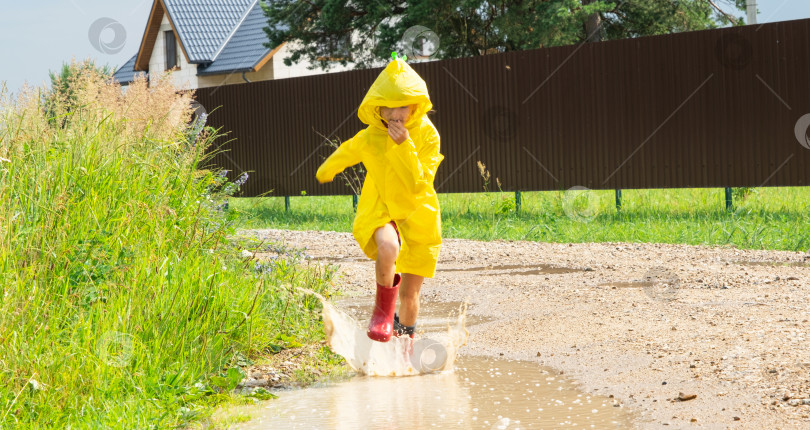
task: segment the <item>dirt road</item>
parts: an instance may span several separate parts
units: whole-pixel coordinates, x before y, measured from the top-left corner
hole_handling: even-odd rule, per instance
[[[740,428],[763,429],[810,428],[810,405],[795,405],[810,397],[810,342],[807,337],[810,326],[810,255],[802,253],[740,250],[733,248],[631,243],[565,244],[497,241],[491,242],[445,239],[436,278],[426,281],[422,297],[425,302],[470,301],[469,314],[487,317],[490,322],[470,327],[470,340],[461,355],[488,355],[534,361],[560,370],[579,381],[583,390],[595,394],[612,395],[637,415],[638,428]],[[349,233],[258,230],[244,232],[304,249],[317,264],[340,264],[339,288],[349,295],[371,295],[374,269]],[[678,400],[679,394],[696,396],[693,400]]]

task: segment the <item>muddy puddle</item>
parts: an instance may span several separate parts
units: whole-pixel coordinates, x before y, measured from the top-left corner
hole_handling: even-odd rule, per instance
[[[485,274],[490,276],[497,275],[523,275],[546,274],[563,274],[587,271],[584,269],[580,269],[567,267],[555,266],[544,264],[533,264],[529,265],[521,264],[513,265],[500,265],[480,266],[464,268],[441,268],[437,270],[440,272],[449,272],[490,271],[503,270],[526,269],[531,269],[517,272]]]
[[[677,292],[680,285],[680,280],[676,278],[667,279],[655,279],[651,281],[617,281],[601,283],[597,286],[604,287],[609,287],[612,289],[635,288],[642,290],[649,298],[665,302],[669,302],[675,300],[677,296]]]
[[[339,255],[337,256],[326,256],[314,257],[313,260],[318,261],[322,261],[335,264],[357,262],[373,262],[366,257],[362,257],[348,256]]]
[[[438,268],[437,272],[489,272],[498,271],[495,273],[483,273],[482,276],[493,276],[514,275],[523,276],[553,274],[565,274],[588,271],[588,269],[554,266],[546,264],[516,264],[512,265],[498,265],[480,266],[461,268]],[[371,261],[364,257],[340,256],[330,256],[316,257],[312,260],[335,264]],[[525,269],[527,270],[514,271],[517,269]]]
[[[366,338],[362,323],[367,321],[371,298],[345,300],[334,304],[326,302],[325,327],[330,344],[358,373],[348,380],[323,382],[309,388],[276,391],[278,398],[241,410],[239,415],[249,415],[251,420],[235,427],[241,429],[310,428],[367,429],[476,428],[496,429],[539,428],[579,428],[622,429],[632,427],[632,416],[612,399],[581,392],[572,381],[553,370],[528,361],[513,361],[484,357],[456,356],[455,351],[466,343],[466,327],[484,322],[482,318],[467,317],[464,303],[423,303],[414,351],[427,339],[438,339],[439,349],[421,351],[420,359],[403,368],[396,365],[404,349],[397,338],[385,344],[375,342],[370,346],[381,350],[367,352],[362,346]],[[370,366],[364,362],[370,358],[389,362]],[[387,375],[390,370],[399,376],[366,376],[371,375]],[[358,352],[365,358],[358,361]]]
[[[653,287],[655,284],[649,281],[617,281],[613,282],[607,282],[598,284],[598,286],[608,287],[623,288],[645,288]]]
[[[760,261],[735,261],[734,264],[744,265],[751,266],[757,266],[780,267],[810,267],[810,262],[782,262]]]
[[[529,428],[578,428],[623,429],[632,427],[632,417],[624,408],[614,406],[613,399],[591,395],[578,391],[572,382],[551,370],[530,362],[499,360],[480,357],[458,357],[454,371],[396,378],[360,376],[341,382],[327,383],[304,389],[277,392],[279,398],[265,402],[247,412],[253,419],[236,427],[240,429],[302,428],[374,429],[383,428],[501,428],[506,429]]]

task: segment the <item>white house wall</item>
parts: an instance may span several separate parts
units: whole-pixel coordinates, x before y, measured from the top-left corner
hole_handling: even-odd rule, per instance
[[[149,66],[150,78],[161,75],[165,72],[166,67],[165,54],[165,41],[164,32],[172,30],[168,15],[164,14],[159,33],[150,59]],[[171,73],[177,88],[188,89],[198,88],[197,65],[188,63],[179,44],[179,35],[176,35],[177,47],[177,52],[180,53],[179,70],[175,70]]]
[[[351,66],[342,66],[337,63],[326,72],[319,68],[310,70],[306,67],[310,64],[304,60],[291,66],[286,66],[283,61],[284,58],[290,55],[290,43],[286,44],[273,56],[272,61],[274,69],[274,79],[279,79],[295,77],[317,75],[331,72],[335,72],[353,70]]]

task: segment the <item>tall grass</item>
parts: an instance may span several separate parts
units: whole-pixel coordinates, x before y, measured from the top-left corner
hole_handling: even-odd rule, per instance
[[[442,214],[443,237],[482,240],[528,240],[552,242],[643,242],[715,245],[732,245],[742,248],[806,251],[810,246],[810,187],[788,188],[755,188],[735,197],[733,211],[725,210],[724,189],[623,190],[621,211],[616,211],[614,191],[588,191],[566,202],[566,193],[561,191],[523,192],[520,212],[515,212],[514,193],[439,194]],[[314,197],[292,197],[290,211],[285,211],[283,200],[276,197],[231,199],[230,207],[240,226],[343,231],[351,231],[353,216],[351,198],[346,196]]]
[[[226,179],[218,172],[204,169],[206,147],[212,136],[211,130],[189,129],[190,95],[179,93],[166,79],[149,86],[138,80],[126,92],[90,70],[71,81],[70,99],[28,88],[15,97],[3,92],[0,102],[0,372],[0,428],[163,428],[177,426],[208,416],[212,406],[225,399],[239,372],[224,370],[263,352],[276,338],[310,340],[318,337],[318,303],[293,292],[299,284],[323,292],[329,285],[328,275],[301,269],[293,255],[263,266],[242,257],[228,238],[233,228],[217,208]]]

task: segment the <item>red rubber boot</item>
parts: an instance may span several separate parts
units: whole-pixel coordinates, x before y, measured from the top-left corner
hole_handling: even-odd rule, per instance
[[[399,274],[395,274],[394,279],[393,286],[388,287],[377,284],[377,289],[375,307],[368,328],[367,334],[370,339],[380,342],[388,342],[392,335],[396,303],[401,277]]]

